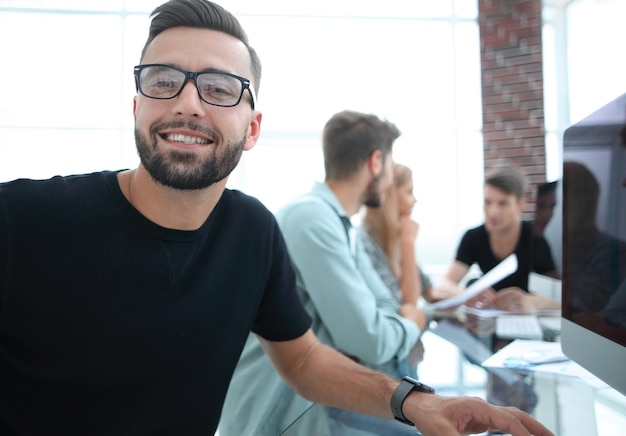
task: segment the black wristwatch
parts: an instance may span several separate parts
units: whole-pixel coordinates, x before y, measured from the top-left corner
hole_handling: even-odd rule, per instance
[[[414,423],[408,420],[402,412],[402,406],[409,393],[415,390],[424,393],[434,394],[435,390],[429,386],[410,377],[405,376],[392,395],[391,400],[391,409],[395,419],[403,423],[414,426]]]

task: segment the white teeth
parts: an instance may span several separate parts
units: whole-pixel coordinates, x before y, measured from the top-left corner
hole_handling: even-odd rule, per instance
[[[207,144],[210,142],[206,139],[198,137],[179,134],[168,134],[170,135],[165,135],[165,139],[174,142],[181,142],[187,144]]]

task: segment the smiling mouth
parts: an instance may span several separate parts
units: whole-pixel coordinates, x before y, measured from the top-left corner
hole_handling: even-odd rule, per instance
[[[184,135],[180,134],[164,134],[160,136],[166,140],[172,142],[176,142],[191,145],[197,144],[204,145],[211,144],[209,143],[213,142],[208,139],[195,136]]]

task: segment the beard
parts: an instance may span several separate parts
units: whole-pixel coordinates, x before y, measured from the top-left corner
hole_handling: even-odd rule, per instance
[[[206,188],[226,178],[236,167],[242,155],[245,143],[245,135],[238,141],[231,143],[223,144],[222,136],[216,131],[192,123],[174,122],[154,124],[150,130],[150,141],[136,127],[134,132],[138,154],[141,162],[153,179],[159,184],[178,190],[197,190]],[[199,157],[196,152],[180,150],[160,151],[158,147],[158,131],[165,128],[179,128],[184,126],[191,130],[199,131],[209,135],[213,138],[215,151],[208,156],[203,158]]]
[[[380,208],[382,203],[382,195],[380,191],[380,183],[382,177],[378,176],[370,182],[368,186],[364,195],[363,204],[368,207],[373,208]]]

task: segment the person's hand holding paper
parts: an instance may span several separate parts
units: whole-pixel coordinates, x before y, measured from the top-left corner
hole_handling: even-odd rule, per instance
[[[480,302],[484,305],[483,308],[491,307],[495,307],[495,293],[491,287],[503,279],[517,271],[518,265],[517,255],[511,254],[496,266],[481,277],[468,287],[461,294],[432,304],[430,308],[437,309],[451,309],[468,302],[488,289],[489,291],[480,296],[480,299],[473,300],[474,304]]]
[[[465,305],[480,310],[493,309],[497,307],[497,296],[496,291],[490,287],[480,292],[476,295],[464,303]]]

